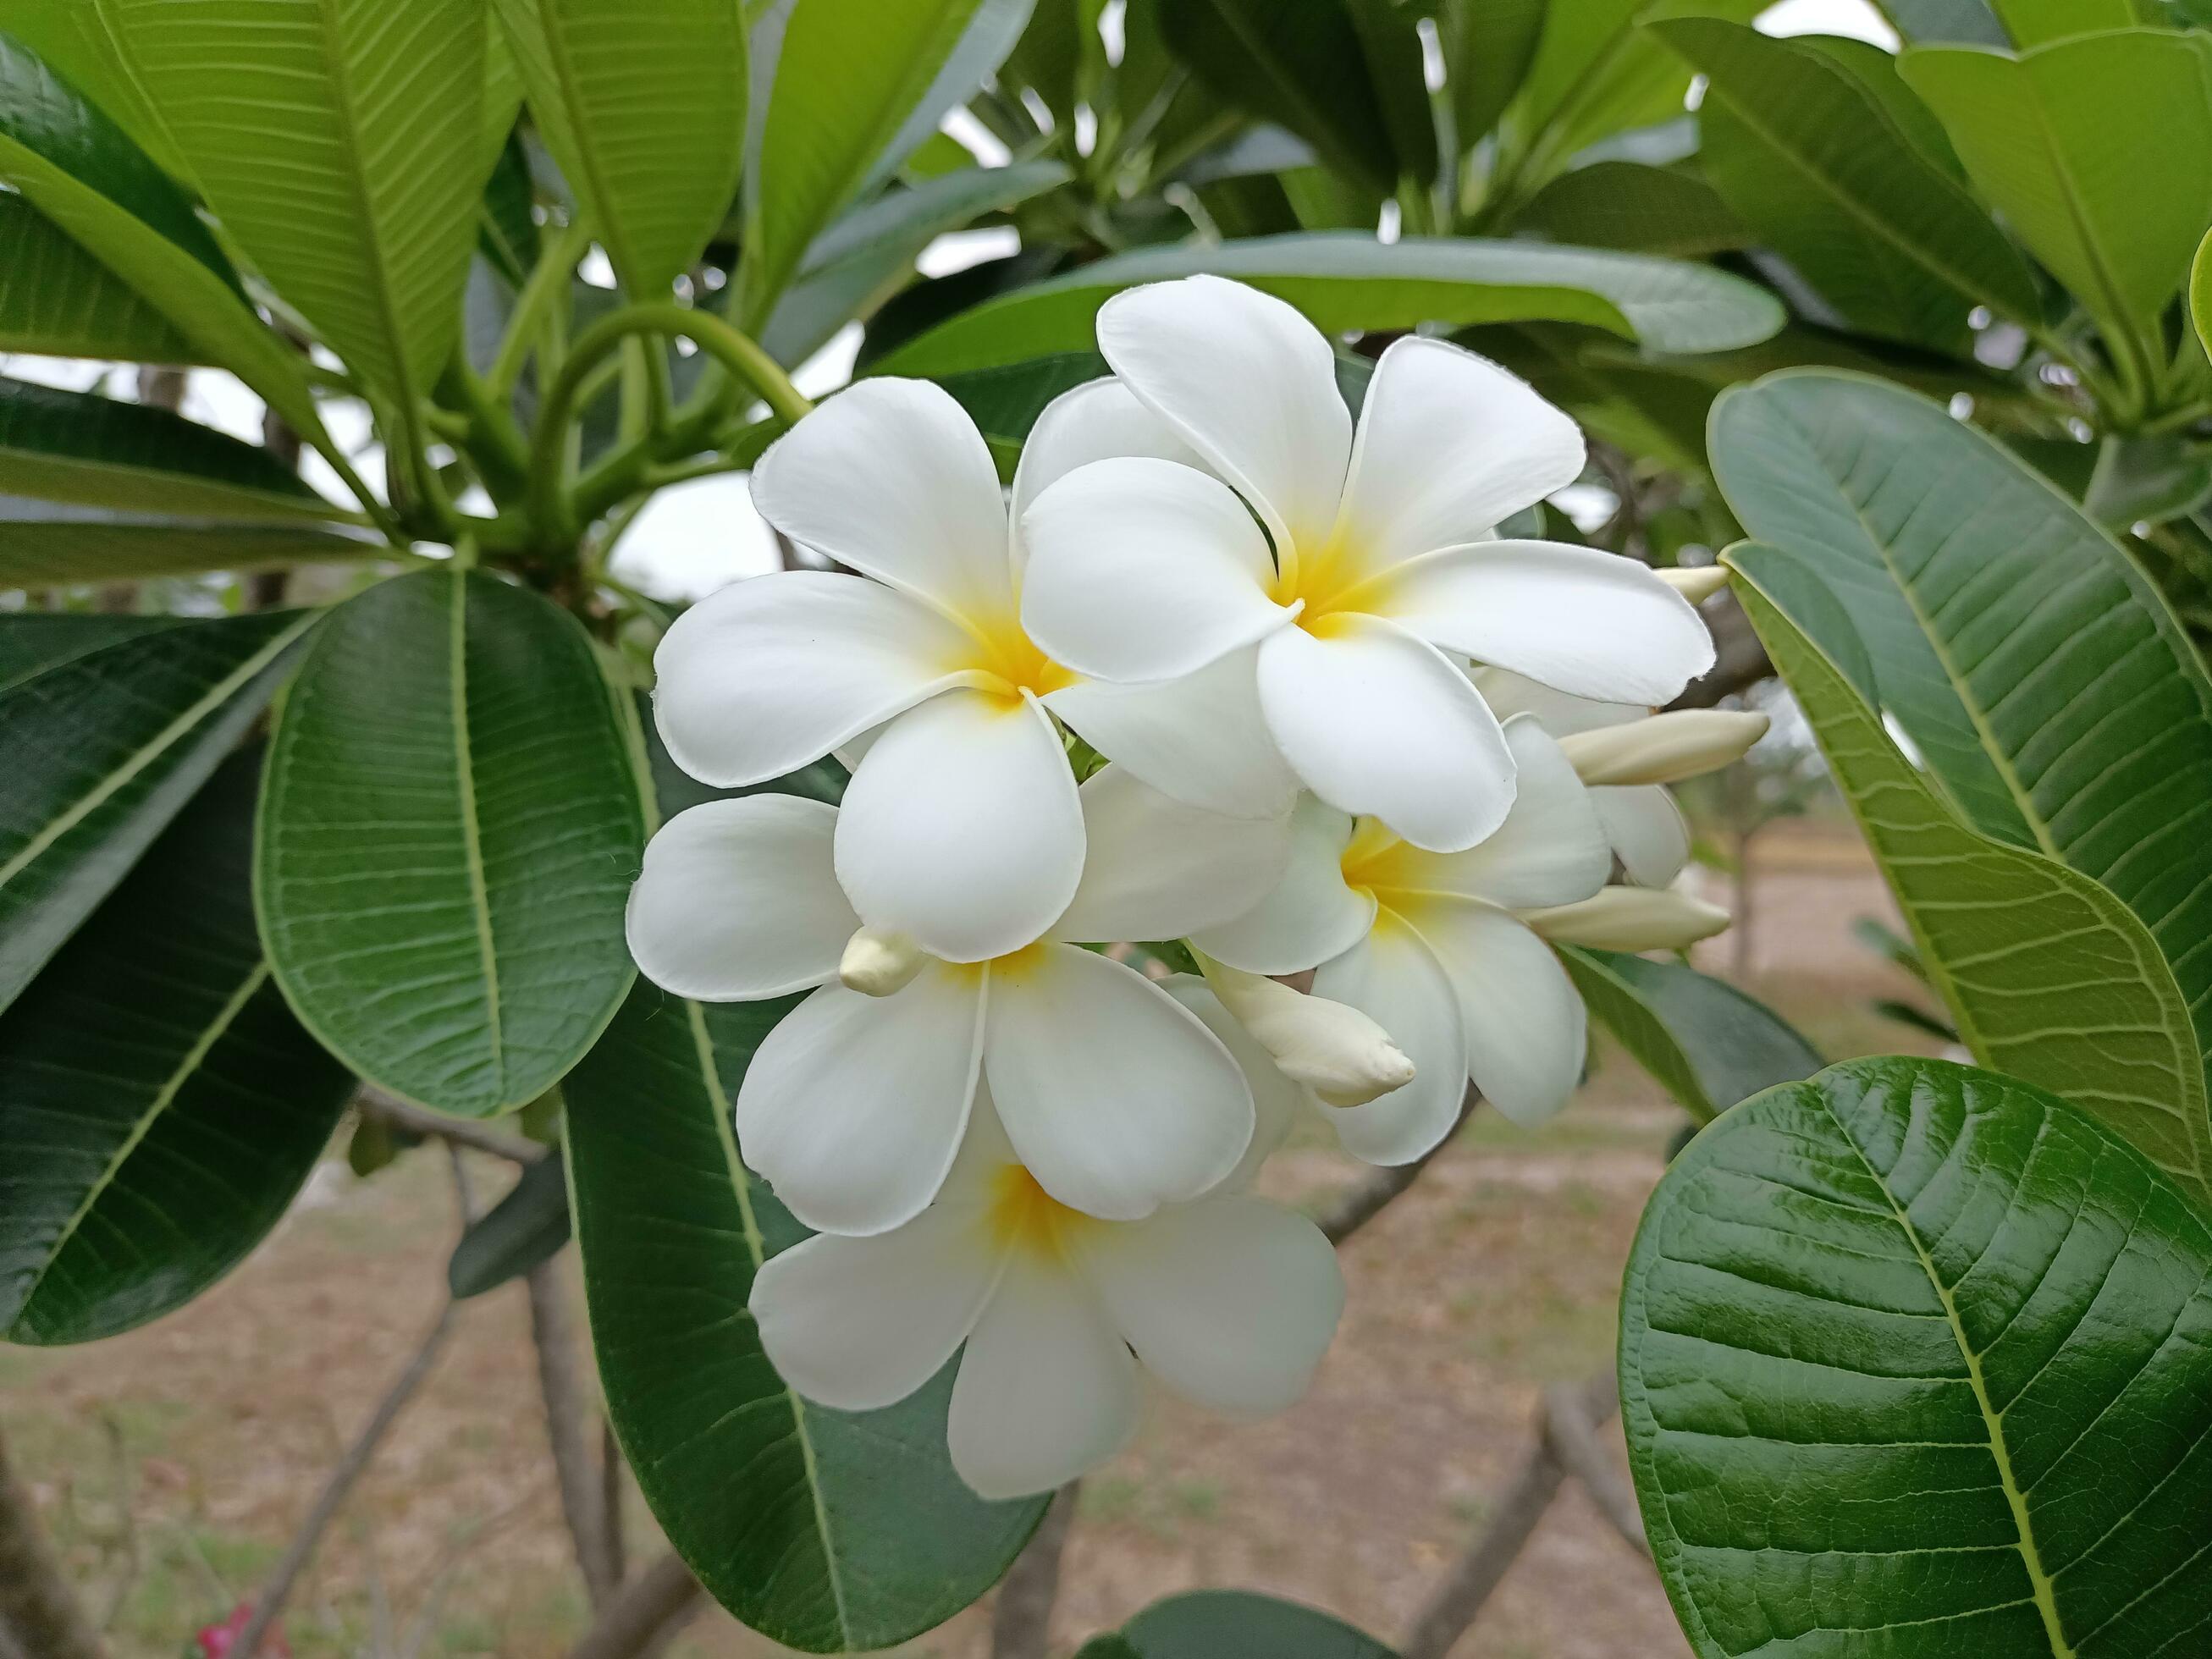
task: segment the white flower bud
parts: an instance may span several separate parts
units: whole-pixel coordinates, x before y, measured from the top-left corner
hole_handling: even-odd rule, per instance
[[[1678,567],[1656,570],[1655,574],[1676,589],[1692,605],[1697,605],[1728,587],[1731,574],[1725,567],[1716,564],[1694,567]]]
[[[1201,957],[1206,979],[1226,1008],[1268,1052],[1283,1074],[1312,1090],[1324,1103],[1340,1108],[1363,1104],[1410,1082],[1416,1073],[1413,1063],[1377,1023],[1358,1010],[1324,998],[1301,994],[1272,980]]]
[[[927,957],[915,939],[902,933],[863,927],[853,935],[841,957],[838,977],[844,987],[872,997],[886,997],[902,989],[917,975]]]
[[[1741,758],[1769,730],[1770,718],[1763,713],[1711,709],[1691,709],[1656,714],[1650,718],[1571,734],[1559,739],[1559,745],[1584,783],[1590,786],[1663,785],[1720,769]]]
[[[1676,891],[1615,885],[1607,887],[1589,899],[1565,905],[1516,913],[1520,920],[1542,937],[1556,944],[1584,945],[1628,951],[1681,949],[1726,929],[1730,919],[1727,911]]]

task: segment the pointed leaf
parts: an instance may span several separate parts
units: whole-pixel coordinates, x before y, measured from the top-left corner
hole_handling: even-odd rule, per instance
[[[572,1231],[565,1168],[557,1152],[528,1166],[514,1188],[465,1231],[448,1261],[447,1279],[450,1294],[456,1299],[471,1299],[521,1277],[557,1254],[570,1238]]]
[[[540,130],[627,289],[637,299],[659,298],[696,258],[732,208],[743,163],[748,92],[747,41],[743,0],[682,0],[643,8],[619,0],[498,0],[499,10]]]
[[[1620,161],[1603,161],[1579,167],[1551,182],[1516,218],[1516,227],[1539,229],[1553,240],[1579,246],[1692,258],[1751,246],[1753,233],[1705,179],[1688,172]]]
[[[1100,1638],[1102,1659],[1394,1659],[1390,1650],[1366,1634],[1324,1613],[1290,1601],[1243,1591],[1212,1589],[1176,1595],[1146,1607],[1120,1632]]]
[[[1938,1061],[1890,1058],[1854,1061],[1754,1098],[1708,1127],[1675,1159],[1644,1215],[1624,1285],[1620,1379],[1631,1464],[1661,1578],[1699,1659],[1785,1652],[1936,1659],[1976,1652],[2012,1659],[2136,1659],[2198,1651],[2207,1621],[2199,1566],[2212,1549],[2212,1224],[2142,1155],[2063,1100],[2011,1079]]]
[[[1531,67],[1546,22],[1547,0],[1446,0],[1438,21],[1447,91],[1451,106],[1458,148],[1463,155],[1493,128]]]
[[[0,246],[7,253],[0,262],[0,350],[163,365],[197,362],[195,349],[163,316],[19,195],[0,195]]]
[[[21,681],[94,650],[167,627],[186,624],[188,619],[176,617],[64,611],[9,613],[0,625],[0,692]]]
[[[1676,962],[1607,951],[1570,947],[1559,952],[1589,1011],[1683,1108],[1702,1122],[1763,1089],[1808,1076],[1825,1063],[1816,1050],[1772,1010],[1732,986]]]
[[[640,860],[642,821],[623,736],[590,641],[575,621],[538,595],[480,574],[441,567],[381,583],[337,608],[303,661],[272,742],[259,828],[256,900],[277,979],[307,1025],[362,1075],[401,1096],[459,1115],[483,1116],[523,1104],[552,1086],[603,1030],[633,975],[623,933],[623,906]]]
[[[155,514],[118,514],[97,508],[0,496],[0,591],[88,585],[372,559],[390,550],[376,540],[316,526],[183,520]]]
[[[286,656],[314,621],[309,614],[264,614],[155,629],[66,657],[44,651],[45,664],[0,684],[0,752],[9,757],[9,787],[0,793],[0,1007],[4,1007],[119,881],[258,715],[286,667]],[[4,635],[40,619],[12,616],[0,621]]]
[[[885,1647],[929,1629],[981,1595],[1004,1571],[1041,1518],[1048,1498],[989,1504],[973,1496],[951,1468],[945,1440],[953,1364],[916,1395],[890,1409],[854,1415],[811,1406],[784,1387],[763,1352],[746,1304],[759,1264],[806,1235],[737,1158],[729,1103],[755,1048],[793,1001],[706,1006],[672,998],[641,981],[607,1032],[565,1085],[573,1204],[592,1333],[610,1413],[643,1492],[667,1536],[710,1592],[740,1620],[778,1643],[820,1654]]]
[[[2112,1126],[2198,1197],[2212,1199],[2212,1122],[2208,1121],[2203,1064],[2184,996],[2155,939],[2136,915],[2105,888],[2051,857],[1984,837],[1959,822],[1893,744],[1865,695],[1872,674],[1849,617],[1814,567],[1781,550],[1745,544],[1726,556],[1739,575],[1736,595],[1807,717],[1909,926],[1932,983],[1944,1000],[1968,1048],[1980,1062],[2058,1091]]]
[[[1165,246],[1117,255],[977,306],[890,353],[875,368],[884,373],[930,375],[1094,348],[1095,313],[1108,297],[1127,287],[1206,271],[1235,278],[1286,299],[1326,331],[1407,328],[1424,322],[1462,324],[1542,319],[1583,323],[1661,349],[1694,352],[1724,349],[1763,340],[1782,325],[1779,305],[1754,286],[1705,266],[1633,254],[1473,239],[1405,239],[1388,246],[1361,234],[1319,233],[1255,238],[1212,246]]]
[[[258,753],[233,755],[161,835],[138,864],[0,1019],[0,1330],[16,1343],[86,1342],[145,1323],[199,1294],[242,1260],[282,1216],[333,1133],[354,1080],[296,1022],[270,978],[255,927],[249,884]]]

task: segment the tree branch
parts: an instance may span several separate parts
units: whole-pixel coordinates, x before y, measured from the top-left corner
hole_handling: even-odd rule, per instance
[[[73,1592],[39,1516],[35,1500],[9,1461],[4,1437],[0,1437],[0,1654],[21,1644],[39,1659],[106,1659],[106,1646]]]
[[[1714,668],[1692,684],[1668,706],[1669,709],[1709,708],[1774,675],[1774,666],[1742,610],[1732,597],[1717,597],[1699,611],[1708,624],[1715,642],[1717,659]]]
[[[1455,1139],[1481,1097],[1471,1084],[1465,1093],[1458,1119],[1452,1131],[1427,1152],[1407,1164],[1375,1169],[1335,1196],[1314,1219],[1332,1243],[1340,1246],[1415,1183],[1425,1170]]]
[[[621,1572],[614,1559],[606,1522],[605,1488],[588,1443],[589,1403],[575,1364],[575,1329],[559,1269],[559,1254],[533,1267],[525,1276],[539,1382],[562,1510],[592,1607],[603,1607],[620,1588]]]
[[[1080,1481],[1071,1481],[1059,1490],[1034,1534],[1000,1583],[993,1612],[993,1659],[1046,1659],[1050,1621],[1058,1594],[1064,1550],[1079,1503]]]
[[[629,1583],[599,1614],[595,1624],[569,1652],[568,1659],[639,1659],[702,1608],[705,1594],[682,1559],[670,1553]]]
[[[450,1145],[472,1150],[520,1164],[534,1164],[547,1156],[548,1149],[538,1143],[466,1121],[450,1118],[366,1086],[356,1096],[354,1103],[356,1112],[410,1133],[441,1139]]]
[[[1601,1374],[1578,1389],[1557,1384],[1545,1391],[1544,1431],[1553,1454],[1569,1474],[1583,1485],[1605,1518],[1632,1548],[1648,1560],[1651,1553],[1634,1494],[1605,1453],[1600,1432],[1618,1408],[1617,1382],[1610,1375]]]

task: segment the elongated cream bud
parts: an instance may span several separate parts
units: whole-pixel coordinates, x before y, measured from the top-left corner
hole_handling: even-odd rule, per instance
[[[1283,1074],[1311,1089],[1324,1103],[1340,1108],[1363,1104],[1410,1082],[1416,1073],[1413,1063],[1378,1024],[1360,1011],[1328,999],[1301,994],[1273,980],[1200,957],[1206,979],[1229,1012],[1271,1055]]]
[[[1676,891],[1609,885],[1590,898],[1575,903],[1516,914],[1526,925],[1551,942],[1631,951],[1681,949],[1726,929],[1730,918],[1726,911]]]
[[[1559,743],[1583,783],[1593,786],[1668,784],[1720,769],[1741,758],[1768,730],[1771,720],[1764,713],[1710,709],[1692,709],[1659,713],[1648,719],[1570,734]]]
[[[1696,605],[1722,591],[1729,584],[1730,573],[1724,566],[1716,565],[1669,568],[1657,570],[1654,573],[1676,589],[1692,605]]]
[[[914,939],[902,933],[863,927],[852,936],[841,957],[838,977],[844,987],[870,996],[884,998],[902,989],[915,977],[926,962],[926,955]]]

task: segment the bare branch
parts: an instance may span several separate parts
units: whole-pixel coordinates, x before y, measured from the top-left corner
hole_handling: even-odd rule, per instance
[[[556,1255],[525,1274],[539,1381],[563,1515],[592,1608],[603,1607],[620,1587],[620,1571],[614,1562],[608,1536],[601,1472],[594,1465],[587,1436],[592,1408],[576,1365],[576,1332]]]
[[[106,1646],[71,1589],[39,1516],[33,1496],[9,1462],[4,1437],[0,1437],[0,1653],[20,1644],[41,1659],[106,1659]]]
[[[1603,1425],[1618,1409],[1617,1383],[1610,1375],[1601,1374],[1580,1389],[1556,1385],[1545,1391],[1545,1431],[1553,1453],[1567,1472],[1582,1484],[1606,1519],[1633,1550],[1648,1559],[1650,1548],[1632,1490],[1605,1454],[1601,1436]]]
[[[1375,1169],[1339,1194],[1315,1218],[1317,1225],[1332,1243],[1340,1246],[1415,1183],[1426,1167],[1451,1144],[1481,1098],[1471,1084],[1465,1093],[1458,1121],[1450,1133],[1428,1152],[1407,1164]]]
[[[993,1659],[1046,1659],[1051,1617],[1058,1594],[1065,1546],[1079,1504],[1080,1481],[1071,1481],[1058,1491],[1036,1530],[1000,1585],[993,1613]]]
[[[600,1613],[596,1622],[569,1653],[568,1659],[640,1659],[704,1607],[704,1593],[682,1559],[670,1553],[629,1582]]]
[[[628,1577],[627,1552],[623,1516],[626,1462],[610,1418],[601,1418],[600,1481],[601,1507],[608,1556],[614,1582],[619,1586]]]
[[[447,1143],[522,1164],[534,1164],[546,1157],[548,1149],[538,1143],[466,1121],[449,1118],[366,1086],[355,1097],[355,1109],[364,1117],[373,1118],[407,1133],[441,1139]]]

